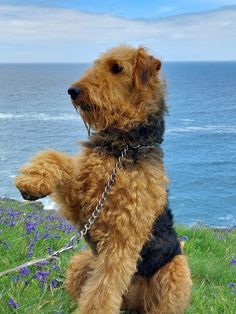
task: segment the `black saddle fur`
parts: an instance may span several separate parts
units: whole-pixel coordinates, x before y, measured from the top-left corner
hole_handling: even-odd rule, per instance
[[[152,234],[151,238],[143,247],[140,254],[141,259],[137,262],[137,270],[136,274],[141,276],[151,278],[154,274],[154,273],[167,263],[171,261],[175,256],[181,254],[181,250],[179,241],[178,241],[176,233],[173,227],[173,217],[170,209],[167,206],[164,211],[155,221],[153,225]]]

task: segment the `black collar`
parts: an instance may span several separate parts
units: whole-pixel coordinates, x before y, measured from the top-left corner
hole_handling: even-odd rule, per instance
[[[162,143],[163,139],[164,129],[165,129],[164,120],[155,116],[148,119],[148,124],[140,124],[133,128],[128,131],[126,131],[113,127],[109,127],[97,133],[93,133],[89,138],[89,140],[83,143],[83,146],[90,148],[99,152],[107,153],[117,158],[120,154],[125,145],[129,145],[129,153],[128,157],[132,159],[136,159],[139,152],[135,147],[139,146],[158,146]]]

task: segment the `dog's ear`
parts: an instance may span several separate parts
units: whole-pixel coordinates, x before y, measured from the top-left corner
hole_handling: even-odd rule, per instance
[[[148,54],[145,49],[146,48],[140,47],[142,48],[138,48],[134,66],[134,84],[138,89],[143,87],[152,77],[154,77],[161,67],[161,61],[157,59],[152,56],[148,55]]]

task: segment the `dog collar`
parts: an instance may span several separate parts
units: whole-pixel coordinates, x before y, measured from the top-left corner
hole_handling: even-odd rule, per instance
[[[97,133],[94,133],[90,136],[88,141],[82,143],[83,146],[95,150],[96,152],[100,152],[107,153],[117,158],[125,145],[128,145],[129,149],[127,156],[127,158],[132,159],[137,159],[137,156],[143,153],[144,151],[146,155],[146,150],[140,149],[146,147],[151,149],[159,148],[163,140],[164,128],[165,130],[164,120],[153,116],[149,118],[149,124],[140,124],[133,128],[128,131],[119,129],[114,127],[109,127]]]

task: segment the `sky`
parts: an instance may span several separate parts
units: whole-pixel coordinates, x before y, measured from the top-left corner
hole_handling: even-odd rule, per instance
[[[195,61],[236,60],[236,0],[157,0],[141,1],[127,0],[115,1],[107,0],[103,1],[67,0],[40,0],[36,1],[30,0],[0,0],[0,63],[66,62],[90,62],[102,52],[111,47],[121,44],[129,44],[133,46],[145,46],[162,60],[169,61]]]

